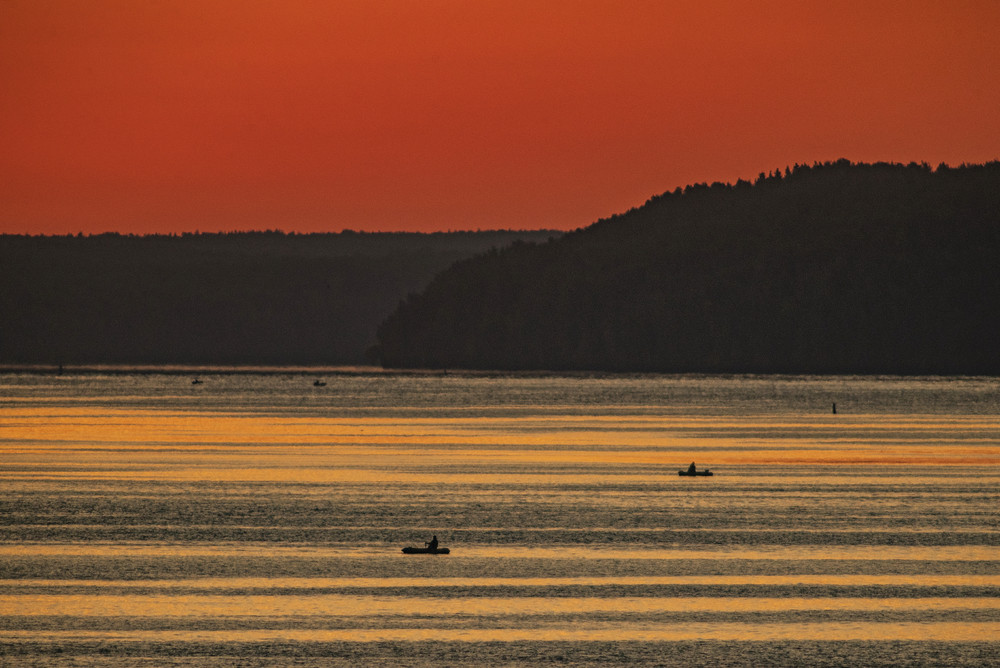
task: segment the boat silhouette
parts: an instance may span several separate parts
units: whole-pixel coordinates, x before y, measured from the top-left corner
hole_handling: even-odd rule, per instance
[[[679,470],[678,473],[679,476],[712,476],[714,475],[712,471],[708,469],[704,469],[700,471],[697,470],[694,462],[692,462],[688,469],[684,470]]]
[[[426,547],[405,547],[401,549],[403,554],[450,554],[450,548]]]

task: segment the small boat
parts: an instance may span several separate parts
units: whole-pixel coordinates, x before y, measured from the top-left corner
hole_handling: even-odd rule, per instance
[[[200,379],[198,378],[194,378],[196,379],[192,380],[192,384],[195,385],[201,384],[204,382]]]
[[[450,552],[449,548],[412,547],[404,547],[401,553],[408,554],[449,554]]]
[[[314,381],[313,385],[317,387],[322,387],[326,386],[326,382],[324,382],[320,380],[315,380],[317,381]]]
[[[711,476],[714,474],[708,469],[703,469],[702,471],[698,471],[694,462],[692,462],[689,467],[685,470],[679,470],[678,473],[679,476]]]

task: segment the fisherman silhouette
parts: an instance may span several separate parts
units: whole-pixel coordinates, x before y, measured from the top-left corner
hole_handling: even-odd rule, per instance
[[[694,462],[692,462],[689,467],[688,469],[688,473],[693,475],[696,471],[696,466]]]
[[[437,535],[434,535],[431,541],[424,544],[428,547],[428,548],[432,550],[436,550],[438,546],[438,540],[436,536]]]

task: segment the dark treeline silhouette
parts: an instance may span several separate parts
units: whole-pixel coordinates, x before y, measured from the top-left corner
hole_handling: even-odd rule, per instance
[[[545,243],[521,243],[458,263],[434,279],[422,294],[408,298],[380,327],[378,353],[386,367],[707,372],[765,372],[945,374],[1000,374],[1000,163],[931,169],[927,164],[855,164],[842,160],[762,174],[752,183],[694,185],[652,198],[643,206]]]
[[[556,232],[491,231],[422,234],[392,233],[286,234],[279,232],[253,232],[140,236],[113,234],[65,236],[0,235],[0,364],[168,363],[271,364],[364,364],[364,352],[374,341],[376,327],[407,293],[421,289],[435,274],[457,260],[521,239],[544,240]]]

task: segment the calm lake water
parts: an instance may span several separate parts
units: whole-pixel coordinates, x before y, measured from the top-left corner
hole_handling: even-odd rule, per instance
[[[978,378],[410,375],[200,372],[200,385],[179,373],[0,374],[0,663],[7,665],[608,665],[998,665],[1000,655],[1000,379]],[[402,555],[400,547],[422,544],[434,535],[451,555]],[[717,473],[702,479],[676,475],[692,461]]]

